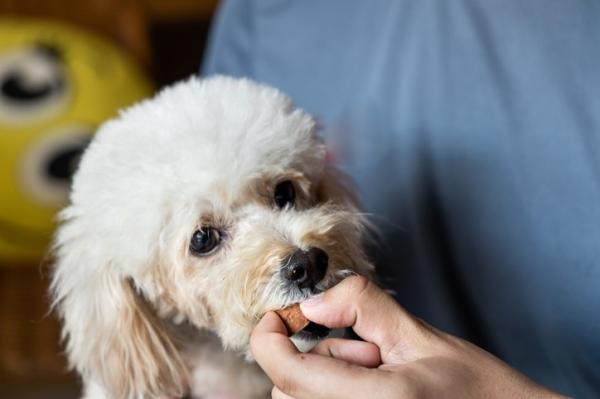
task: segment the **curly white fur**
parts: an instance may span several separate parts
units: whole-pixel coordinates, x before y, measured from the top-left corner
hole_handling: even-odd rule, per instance
[[[315,134],[315,123],[309,115],[294,107],[287,97],[275,89],[246,80],[216,77],[204,80],[193,78],[175,85],[121,113],[119,117],[103,125],[85,153],[74,179],[70,205],[61,214],[62,223],[55,240],[56,263],[52,286],[54,300],[63,322],[67,353],[72,366],[82,375],[86,398],[159,398],[206,395],[226,392],[246,397],[268,396],[270,383],[255,364],[244,362],[240,354],[247,352],[251,330],[263,313],[299,301],[311,294],[305,290],[293,289],[283,282],[280,271],[283,262],[294,250],[317,246],[329,255],[329,270],[316,289],[324,289],[336,283],[348,270],[368,275],[372,269],[362,248],[365,223],[341,174],[325,161],[325,147]],[[223,230],[223,241],[213,254],[198,257],[189,251],[190,239],[197,229],[209,226]],[[297,196],[295,205],[279,209],[273,203],[274,186],[287,179],[293,182]]]

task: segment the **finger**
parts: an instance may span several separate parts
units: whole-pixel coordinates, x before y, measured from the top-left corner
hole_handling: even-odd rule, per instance
[[[409,361],[419,357],[420,346],[423,342],[424,324],[399,306],[393,298],[363,276],[352,276],[347,278],[322,294],[301,303],[300,307],[305,316],[313,322],[324,325],[330,328],[338,328],[351,327],[361,338],[376,345],[380,348],[382,361],[387,364],[392,356],[394,361]]]
[[[256,360],[278,389],[288,395],[298,399],[313,398],[332,398],[330,399],[353,397],[360,393],[367,397],[378,384],[378,377],[375,369],[364,368],[350,364],[344,361],[311,353],[300,353],[288,337],[285,326],[279,317],[273,312],[269,312],[259,321],[252,334],[250,343],[252,352]]]
[[[294,399],[294,398],[284,393],[275,386],[274,386],[271,393],[271,398],[274,399]]]
[[[351,363],[355,365],[372,368],[380,365],[381,363],[379,348],[375,345],[369,342],[335,338],[329,338],[318,343],[310,352],[321,355],[331,357]]]

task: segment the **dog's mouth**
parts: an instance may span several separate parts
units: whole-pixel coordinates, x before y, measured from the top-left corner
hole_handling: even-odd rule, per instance
[[[298,296],[293,298],[296,303],[307,299],[314,295],[319,294],[332,287],[345,278],[351,275],[357,275],[352,269],[345,268],[337,271],[328,277],[319,282],[316,286],[309,290],[308,289],[304,289],[292,291]],[[292,337],[305,341],[318,341],[323,339],[331,333],[331,329],[322,325],[310,321],[301,331],[295,333]]]
[[[326,327],[313,322],[310,322],[304,329],[293,336],[306,341],[311,341],[320,340],[324,338],[329,334],[331,330]]]

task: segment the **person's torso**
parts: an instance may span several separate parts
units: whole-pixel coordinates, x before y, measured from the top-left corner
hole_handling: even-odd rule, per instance
[[[365,205],[386,234],[381,264],[387,284],[396,290],[401,303],[430,323],[483,345],[542,384],[579,397],[600,396],[600,222],[600,4],[586,1],[535,0],[529,1],[418,1],[283,2],[255,1],[248,7],[250,26],[241,28],[239,42],[247,44],[247,60],[219,58],[219,35],[235,43],[235,32],[217,34],[205,71],[244,75],[272,84],[290,94],[298,104],[318,117],[325,127],[323,132],[340,164],[357,179]]]

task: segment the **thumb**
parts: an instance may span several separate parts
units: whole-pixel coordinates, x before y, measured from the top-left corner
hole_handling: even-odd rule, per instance
[[[351,327],[361,338],[378,346],[381,353],[381,359],[383,363],[401,363],[414,360],[419,357],[426,325],[406,311],[387,293],[363,276],[353,276],[347,278],[322,294],[313,297],[299,304],[305,316],[312,321],[330,328],[340,328]]]
[[[252,353],[258,363],[280,391],[292,397],[300,399],[337,399],[353,397],[369,397],[377,383],[372,380],[377,378],[372,369],[366,368],[327,356],[323,356],[317,353],[300,353],[288,337],[286,327],[278,316],[272,312],[268,312],[258,323],[254,329],[250,341]]]

